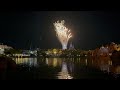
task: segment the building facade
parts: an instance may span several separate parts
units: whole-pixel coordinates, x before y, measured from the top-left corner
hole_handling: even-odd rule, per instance
[[[4,54],[5,49],[12,49],[12,47],[6,45],[0,44],[0,54]]]

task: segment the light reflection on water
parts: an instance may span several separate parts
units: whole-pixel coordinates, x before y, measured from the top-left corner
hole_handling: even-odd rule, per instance
[[[14,61],[15,59],[16,64],[24,64],[22,65],[26,64],[25,65],[33,66],[37,66],[37,58],[13,58]]]
[[[73,77],[69,74],[68,70],[68,66],[66,62],[64,60],[62,63],[61,70],[58,74],[57,78],[58,76],[58,79],[72,79]]]
[[[54,70],[56,67],[60,69],[56,71],[57,73],[56,72],[56,77],[59,79],[74,79],[74,78],[78,79],[85,78],[89,78],[89,75],[86,75],[92,72],[96,72],[98,71],[93,71],[91,68],[89,71],[89,67],[90,69],[91,67],[102,71],[107,73],[120,74],[120,66],[119,64],[115,65],[114,64],[110,58],[104,57],[106,58],[99,58],[95,59],[87,58],[14,58],[14,59],[16,63],[16,64],[23,65],[29,65],[30,67],[33,66],[35,67],[40,65],[40,63],[45,64],[49,67],[52,66]]]

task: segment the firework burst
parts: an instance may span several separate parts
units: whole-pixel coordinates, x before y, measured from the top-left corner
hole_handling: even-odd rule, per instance
[[[58,21],[54,23],[55,31],[56,31],[56,35],[61,43],[62,45],[62,49],[67,49],[67,45],[69,40],[72,36],[69,29],[65,27],[64,23],[66,22],[63,20],[60,22]]]

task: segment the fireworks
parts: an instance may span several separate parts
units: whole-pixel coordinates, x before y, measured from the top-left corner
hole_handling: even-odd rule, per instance
[[[58,21],[54,23],[55,31],[56,31],[56,35],[61,43],[62,45],[62,49],[67,49],[67,45],[69,40],[72,36],[69,29],[65,27],[64,23],[66,22],[63,20],[60,22]]]

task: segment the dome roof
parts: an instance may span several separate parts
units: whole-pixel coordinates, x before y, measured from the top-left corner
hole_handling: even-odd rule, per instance
[[[99,53],[108,53],[109,52],[108,48],[102,46],[99,50]]]

